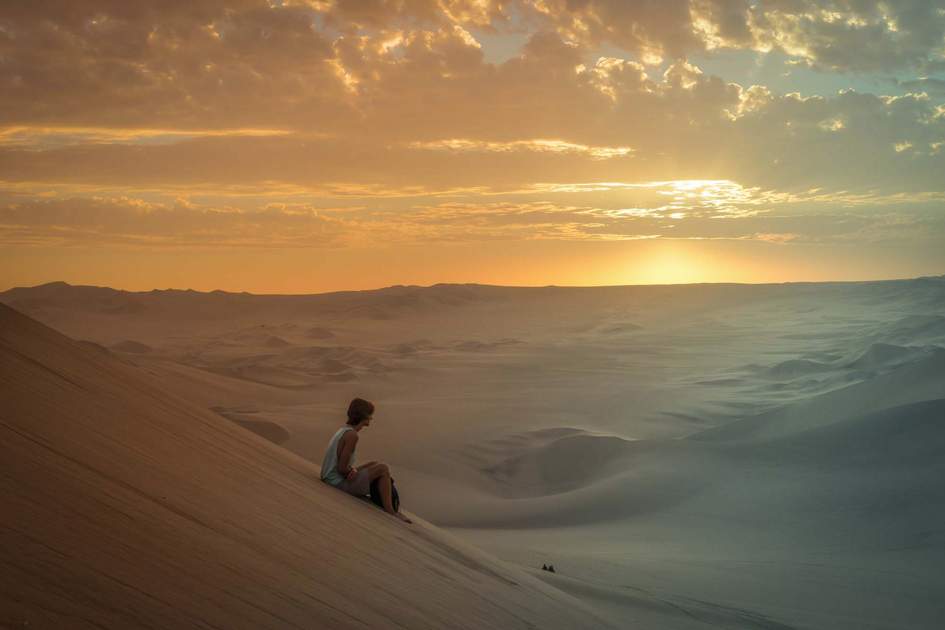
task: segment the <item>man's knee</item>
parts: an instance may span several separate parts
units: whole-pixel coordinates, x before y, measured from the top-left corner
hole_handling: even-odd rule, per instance
[[[375,479],[386,476],[390,475],[389,467],[385,464],[376,462],[368,467],[369,474],[371,479]]]

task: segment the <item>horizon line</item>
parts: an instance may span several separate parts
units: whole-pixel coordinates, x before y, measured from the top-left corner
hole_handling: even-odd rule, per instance
[[[910,281],[936,279],[945,279],[945,273],[942,274],[885,278],[849,280],[842,279],[824,280],[799,280],[760,282],[730,281],[665,283],[571,285],[561,284],[531,285],[508,285],[479,282],[438,282],[427,285],[415,284],[395,284],[363,289],[343,289],[305,293],[292,293],[237,291],[218,289],[201,290],[190,288],[179,288],[171,287],[134,290],[95,284],[75,284],[62,280],[51,281],[29,286],[17,285],[0,289],[0,294],[15,290],[26,290],[59,285],[75,288],[88,288],[105,289],[128,293],[178,292],[182,293],[244,295],[263,296],[308,296],[344,293],[373,292],[399,288],[410,289],[430,289],[442,286],[469,286],[510,289],[596,289],[646,287],[669,287],[725,285],[748,286],[768,286],[830,284],[857,284]]]

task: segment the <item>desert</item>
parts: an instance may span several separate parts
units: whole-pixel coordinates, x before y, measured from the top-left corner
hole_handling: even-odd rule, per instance
[[[6,309],[6,319],[103,365],[82,369],[89,380],[132,373],[187,408],[174,431],[214,430],[214,434],[168,435],[169,445],[136,433],[138,407],[107,419],[136,441],[124,446],[150,464],[175,462],[158,477],[119,460],[100,443],[96,454],[141,483],[189,484],[191,507],[251,503],[258,518],[310,510],[321,540],[333,530],[323,509],[355,510],[334,533],[339,536],[353,517],[396,537],[396,525],[305,477],[306,466],[316,467],[350,397],[364,394],[379,405],[360,457],[389,461],[407,508],[440,534],[491,553],[490,571],[528,575],[530,588],[542,580],[574,617],[552,615],[561,626],[810,628],[935,627],[941,617],[942,491],[945,403],[945,282],[939,277],[903,281],[807,284],[516,288],[470,285],[445,285],[297,296],[261,296],[169,291],[133,292],[57,284],[6,291],[0,301],[81,341],[79,346]],[[242,543],[277,539],[293,548],[315,534],[283,522],[278,535],[265,525],[217,524],[243,531]],[[255,473],[277,482],[258,459],[292,469],[291,498],[247,496],[247,491],[265,492]],[[46,348],[29,366],[61,389],[58,354]],[[172,502],[145,506],[172,519],[176,491],[165,485],[146,491]],[[10,345],[22,335],[5,324],[6,357],[23,365],[22,350]],[[11,420],[34,417],[27,392],[13,390],[22,397]],[[360,553],[382,559],[391,540],[378,539]],[[234,456],[240,465],[238,478],[228,462],[207,459]],[[10,364],[4,384],[8,392],[17,368]],[[297,562],[322,563],[326,558],[299,555]],[[543,563],[555,564],[556,574],[540,571]],[[598,618],[578,622],[580,609]],[[353,568],[332,565],[354,580]],[[385,572],[381,584],[399,581]]]

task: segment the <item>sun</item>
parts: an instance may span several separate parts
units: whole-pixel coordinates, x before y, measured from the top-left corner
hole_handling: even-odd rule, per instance
[[[641,257],[633,273],[636,278],[636,283],[645,284],[677,284],[704,281],[706,274],[706,270],[692,254],[678,243],[668,242],[662,242],[650,252]]]

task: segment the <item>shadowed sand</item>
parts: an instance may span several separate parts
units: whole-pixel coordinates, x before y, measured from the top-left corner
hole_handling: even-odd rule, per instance
[[[144,371],[100,350],[76,342],[0,305],[0,528],[0,626],[39,628],[213,627],[218,628],[464,628],[505,627],[594,628],[602,622],[567,595],[462,543],[421,520],[409,527],[373,508],[319,482],[317,467],[152,384]]]

